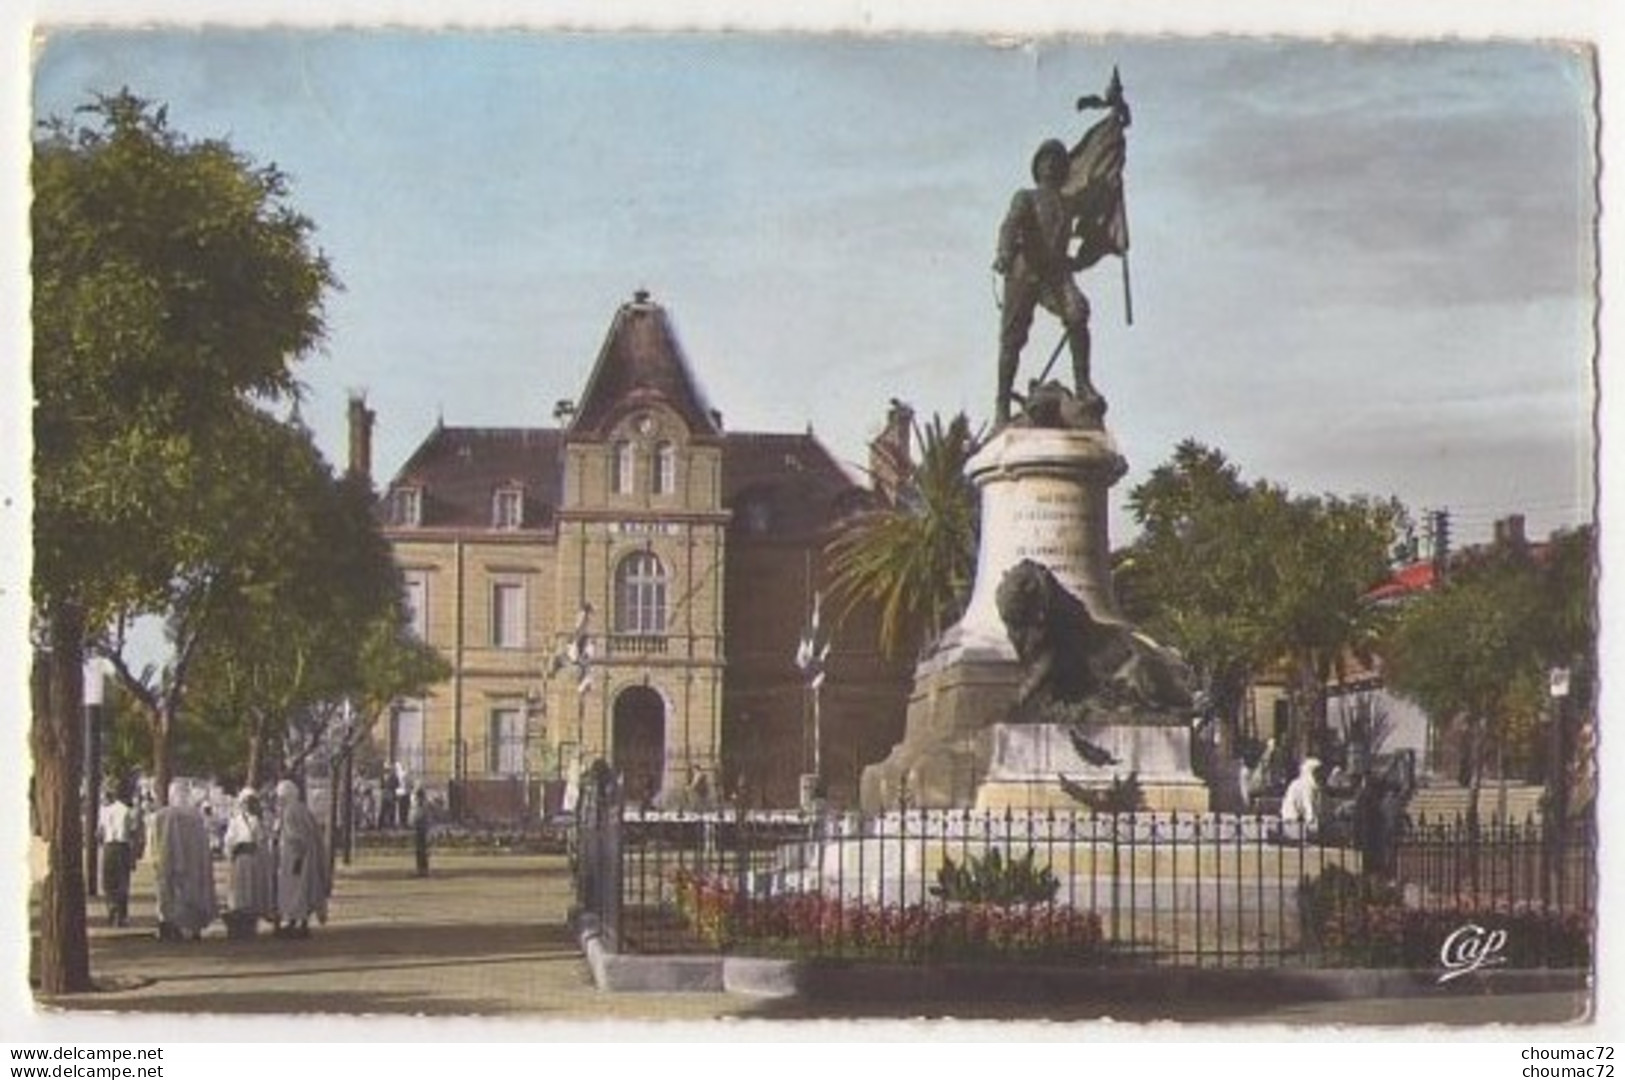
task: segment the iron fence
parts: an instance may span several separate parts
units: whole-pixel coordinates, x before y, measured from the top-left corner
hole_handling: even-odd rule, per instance
[[[1590,828],[1555,833],[1534,822],[1469,830],[1462,822],[1418,822],[1388,841],[1393,848],[1375,859],[1348,835],[1309,833],[1266,816],[1052,811],[902,811],[872,815],[750,812],[666,813],[625,809],[609,782],[583,804],[577,864],[581,906],[598,914],[622,951],[645,953],[722,951],[745,955],[926,961],[964,959],[1213,967],[1370,966],[1439,969],[1466,932],[1487,936],[1492,962],[1524,967],[1589,967],[1596,884],[1595,840]]]

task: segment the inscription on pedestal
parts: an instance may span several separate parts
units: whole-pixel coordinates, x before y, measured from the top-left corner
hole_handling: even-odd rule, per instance
[[[1084,540],[1090,519],[1083,489],[1051,482],[1044,484],[1049,488],[1023,493],[1031,504],[1015,508],[1010,519],[1010,535],[1006,542],[1012,566],[1023,559],[1032,559],[1051,568],[1058,580],[1076,595],[1082,595],[1085,583],[1083,569],[1090,552]]]
[[[972,596],[962,623],[965,638],[972,640],[1004,639],[1004,629],[995,609],[994,593],[1005,572],[1025,559],[1047,567],[1067,590],[1083,600],[1098,620],[1120,621],[1110,580],[1107,495],[1112,482],[1120,476],[1125,464],[1105,432],[1023,431],[1002,432],[972,460],[969,471],[981,494],[982,535]]]

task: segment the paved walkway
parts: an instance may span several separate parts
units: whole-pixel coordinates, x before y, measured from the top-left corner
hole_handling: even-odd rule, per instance
[[[304,941],[227,941],[217,923],[201,943],[162,944],[153,940],[150,864],[136,878],[131,929],[116,930],[92,923],[93,970],[107,990],[56,1000],[61,1022],[89,1020],[84,1012],[140,1014],[155,1025],[130,1037],[208,1038],[209,1021],[178,1029],[171,1014],[216,1014],[223,1017],[307,1015],[350,1017],[491,1017],[592,1024],[598,1021],[662,1021],[961,1018],[965,1019],[1079,1021],[1110,1018],[1134,1022],[1165,1020],[1232,1025],[1423,1024],[1549,1024],[1570,1022],[1585,1014],[1585,1002],[1570,994],[1420,998],[1284,1005],[1230,1001],[1117,1003],[1097,1000],[1014,1003],[984,1001],[834,1002],[760,998],[736,994],[609,994],[598,991],[564,919],[572,896],[562,856],[436,854],[431,878],[413,877],[408,853],[368,853],[338,871],[330,922]],[[381,1027],[384,1038],[433,1037],[436,1029]],[[728,1038],[746,1036],[749,1027],[728,1026]],[[588,1027],[589,1039],[619,1031]]]

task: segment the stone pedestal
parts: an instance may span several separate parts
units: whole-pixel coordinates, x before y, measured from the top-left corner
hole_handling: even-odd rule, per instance
[[[1025,558],[1042,563],[1102,621],[1122,623],[1111,586],[1107,516],[1109,489],[1127,469],[1107,431],[1008,427],[993,437],[968,463],[968,474],[980,491],[982,531],[973,591],[962,619],[944,635],[917,668],[902,741],[886,760],[865,770],[861,783],[861,806],[868,811],[895,809],[905,794],[911,805],[928,809],[972,806],[990,764],[987,728],[1006,719],[1022,674],[996,606],[995,593],[1005,572]]]
[[[1184,718],[1128,716],[1091,730],[1091,738],[1121,761],[1103,771],[1079,759],[1063,727],[1007,724],[1023,674],[997,607],[996,593],[1007,571],[1026,559],[1047,567],[1064,588],[1082,601],[1096,622],[1125,625],[1111,584],[1108,491],[1126,473],[1126,464],[1097,415],[1088,425],[1068,427],[1008,426],[997,434],[968,462],[967,473],[979,490],[982,530],[973,590],[964,614],[917,667],[903,738],[886,760],[866,769],[861,780],[861,806],[872,813],[897,808],[901,802],[920,809],[1035,806],[1078,807],[1059,785],[1058,774],[1087,787],[1104,788],[1136,771],[1148,810],[1208,810],[1208,790],[1191,769],[1189,737]]]
[[[1206,812],[1210,809],[1208,787],[1193,773],[1189,726],[1175,718],[1135,718],[1127,721],[1086,728],[1089,741],[1118,760],[1112,765],[1093,765],[1080,756],[1066,728],[1055,724],[995,724],[985,732],[987,767],[974,804],[977,809],[1084,809],[1061,787],[1060,776],[1088,790],[1107,792],[1115,781],[1135,776],[1143,799],[1141,809],[1155,811]]]
[[[905,804],[911,807],[938,809],[972,806],[988,765],[985,731],[991,721],[1006,715],[1022,676],[1016,661],[992,655],[966,656],[962,649],[951,654],[939,651],[918,666],[906,719],[904,737],[885,760],[864,770],[860,784],[860,805],[867,813],[894,810]]]
[[[991,439],[968,463],[967,472],[980,491],[982,531],[973,591],[960,625],[964,633],[997,638],[1006,654],[1013,657],[994,598],[1003,574],[1025,558],[1048,567],[1063,587],[1083,601],[1097,622],[1123,623],[1111,582],[1108,512],[1109,489],[1125,474],[1127,466],[1108,431],[1007,428]]]

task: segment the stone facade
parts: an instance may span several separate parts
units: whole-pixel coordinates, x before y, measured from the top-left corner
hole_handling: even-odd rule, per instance
[[[379,504],[420,631],[452,663],[453,675],[419,701],[401,702],[380,741],[383,754],[490,818],[540,810],[578,762],[604,757],[619,770],[632,797],[658,803],[682,802],[702,785],[761,806],[792,803],[810,760],[808,693],[792,660],[814,595],[826,587],[822,550],[842,518],[874,505],[877,495],[853,481],[813,435],[726,432],[694,381],[664,309],[642,294],[618,310],[579,403],[560,411],[560,428],[435,428],[382,492]],[[851,801],[863,766],[882,757],[901,731],[909,675],[875,654],[873,620],[860,611],[837,627],[820,705],[823,774],[832,799]],[[352,409],[352,422],[371,423],[371,413]]]

